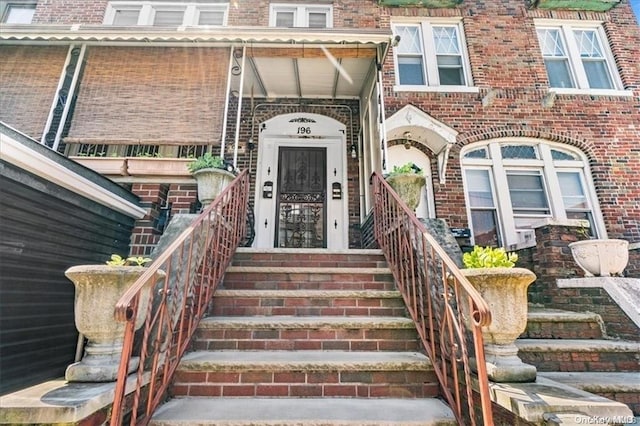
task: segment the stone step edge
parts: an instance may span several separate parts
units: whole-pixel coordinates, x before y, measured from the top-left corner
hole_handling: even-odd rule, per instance
[[[207,330],[228,329],[245,329],[249,328],[256,329],[337,329],[413,329],[415,325],[411,319],[399,317],[339,317],[313,316],[307,317],[285,316],[245,317],[217,316],[202,318],[198,328]]]
[[[531,352],[535,351],[546,352],[611,352],[640,353],[640,342],[614,340],[594,339],[517,339],[515,343],[519,350],[525,352]]]
[[[603,323],[600,315],[593,312],[578,312],[550,309],[530,308],[528,310],[528,322],[591,322]]]
[[[267,371],[271,372],[314,371],[427,371],[433,371],[433,365],[425,355],[415,352],[354,352],[332,351],[195,351],[187,354],[183,357],[178,367],[178,371],[205,371],[210,372],[221,371],[228,372]],[[367,355],[375,355],[367,360]],[[281,359],[273,359],[279,355]],[[291,357],[282,356],[287,354]]]
[[[591,393],[640,393],[640,372],[538,372],[538,375]]]
[[[226,269],[226,273],[261,274],[309,274],[322,275],[345,274],[351,275],[356,274],[385,275],[391,274],[391,270],[387,268],[361,267],[298,267],[276,266],[235,266],[231,265]]]
[[[227,297],[242,297],[257,298],[261,297],[296,298],[363,298],[361,299],[371,298],[392,299],[401,297],[400,292],[396,291],[366,290],[244,290],[218,289],[214,294],[214,298]]]
[[[301,254],[334,255],[338,254],[351,255],[383,255],[383,251],[380,249],[323,249],[313,248],[315,249],[307,248],[262,248],[240,247],[236,249],[236,253],[247,254]]]
[[[150,426],[185,426],[197,424],[214,424],[220,426],[242,425],[263,426],[317,426],[321,425],[362,426],[402,426],[456,425],[452,410],[443,402],[435,398],[408,399],[322,398],[225,398],[182,397],[172,399],[158,408],[151,419]]]

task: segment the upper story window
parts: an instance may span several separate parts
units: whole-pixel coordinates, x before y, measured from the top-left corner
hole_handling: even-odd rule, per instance
[[[270,4],[270,20],[269,25],[273,27],[285,27],[330,28],[333,26],[332,13],[332,5],[312,5],[280,4]]]
[[[595,202],[595,194],[588,170],[586,156],[572,148],[534,140],[496,140],[488,142],[475,144],[464,149],[462,153],[462,163],[468,212],[475,245],[513,247],[511,246],[534,244],[534,224],[544,218],[585,220],[589,222],[591,235],[597,236],[603,232],[603,223]]]
[[[35,12],[37,2],[33,1],[16,1],[1,2],[0,6],[0,15],[2,18],[1,22],[8,24],[29,24],[32,22]]]
[[[226,24],[228,8],[228,3],[191,3],[169,2],[133,2],[125,1],[121,2],[110,2],[103,23],[120,26],[150,25],[157,26],[191,26],[204,25],[221,26]]]
[[[394,33],[400,36],[400,42],[394,49],[396,77],[396,82],[400,90],[413,90],[422,87],[442,87],[450,90],[459,87],[467,87],[472,85],[462,26],[460,21],[434,20],[418,22],[396,23],[392,25]]]
[[[537,21],[536,26],[538,39],[549,81],[550,87],[555,89],[602,90],[619,90],[622,86],[603,30],[600,24],[570,23],[560,23]]]

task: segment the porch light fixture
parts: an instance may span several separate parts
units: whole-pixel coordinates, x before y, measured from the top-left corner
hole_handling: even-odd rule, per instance
[[[411,148],[411,142],[410,140],[412,136],[411,132],[407,131],[403,133],[404,141],[404,148],[408,150]]]
[[[352,143],[350,147],[351,157],[352,159],[356,159],[358,158],[357,153],[357,149],[356,144]]]

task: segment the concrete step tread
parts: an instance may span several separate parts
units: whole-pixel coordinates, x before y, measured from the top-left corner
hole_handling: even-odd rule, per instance
[[[246,297],[255,298],[259,297],[298,298],[398,298],[402,296],[399,291],[365,290],[252,290],[254,289],[247,290],[219,289],[215,292],[214,297]]]
[[[520,351],[545,351],[560,352],[569,351],[592,352],[614,351],[617,352],[640,352],[640,342],[616,340],[592,339],[517,339],[516,344]]]
[[[369,274],[376,275],[391,274],[391,270],[388,268],[362,267],[334,267],[330,266],[306,267],[274,266],[236,266],[230,265],[225,272],[229,273],[252,273],[267,274],[271,273],[288,274]]]
[[[563,310],[535,307],[530,306],[528,310],[528,322],[540,322],[544,321],[549,322],[601,322],[601,318],[599,314],[591,312],[576,312]]]
[[[539,372],[538,375],[579,389],[593,393],[608,392],[614,393],[623,392],[640,392],[640,372]]]
[[[411,371],[421,371],[433,369],[431,363],[425,355],[417,352],[362,352],[340,351],[240,351],[227,350],[229,351],[195,351],[187,354],[183,357],[179,367],[180,370],[202,371],[204,368],[208,371],[228,370],[241,371],[286,370],[333,371],[337,368],[344,370],[394,371],[400,369]]]
[[[301,254],[324,255],[328,254],[331,255],[335,254],[356,255],[383,255],[382,249],[329,249],[307,248],[262,248],[240,247],[235,251],[238,253],[259,253],[282,254]]]
[[[178,426],[209,425],[228,426],[251,425],[255,426],[324,425],[365,426],[420,425],[425,426],[434,425],[456,425],[455,419],[450,408],[440,400],[434,398],[416,399],[367,399],[345,398],[175,398],[158,407],[149,425],[158,426]]]
[[[360,329],[364,328],[373,329],[414,329],[414,324],[411,319],[402,317],[392,317],[354,316],[350,317],[312,316],[307,317],[291,316],[265,316],[243,317],[216,316],[204,318],[199,325],[199,329],[244,329],[248,327],[252,329],[306,329],[311,328],[322,329]]]

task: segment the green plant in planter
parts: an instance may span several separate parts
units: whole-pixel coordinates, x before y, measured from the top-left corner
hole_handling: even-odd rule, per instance
[[[187,167],[190,173],[194,173],[194,172],[202,169],[211,168],[226,169],[226,164],[223,158],[219,156],[215,156],[209,152],[197,158],[192,162],[187,165]]]
[[[140,256],[135,257],[135,256],[124,258],[117,254],[112,254],[110,260],[105,262],[108,266],[138,266],[142,267],[147,263],[152,261],[152,258],[147,258]]]
[[[464,253],[463,258],[463,263],[466,268],[497,268],[501,267],[506,268],[513,268],[519,256],[515,253],[507,253],[504,248],[496,248],[475,246],[472,252]]]
[[[408,162],[401,166],[394,166],[390,173],[388,173],[387,177],[403,174],[421,174],[423,170],[412,162]]]

